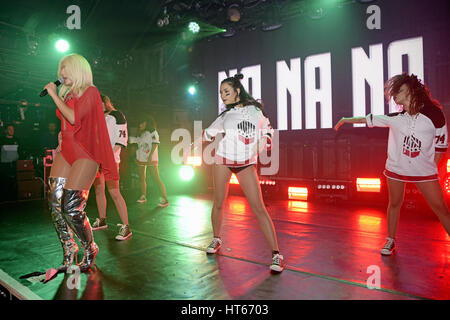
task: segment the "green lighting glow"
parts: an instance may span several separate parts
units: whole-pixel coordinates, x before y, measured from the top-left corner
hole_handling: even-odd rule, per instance
[[[63,53],[69,50],[70,46],[68,42],[65,40],[61,39],[56,42],[55,47],[59,52]]]
[[[195,22],[190,22],[188,27],[191,32],[194,33],[198,33],[200,30],[200,26]]]
[[[188,89],[189,94],[191,95],[195,95],[196,91],[196,90],[195,86],[190,86]]]
[[[180,167],[179,174],[180,178],[184,181],[190,181],[194,176],[194,171],[192,167],[190,166],[185,166],[187,165]]]

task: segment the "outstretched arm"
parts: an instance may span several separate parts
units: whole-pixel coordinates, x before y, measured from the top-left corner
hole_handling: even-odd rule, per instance
[[[366,117],[360,117],[346,118],[342,117],[334,127],[335,128],[333,129],[337,131],[344,123],[362,123],[367,124]]]

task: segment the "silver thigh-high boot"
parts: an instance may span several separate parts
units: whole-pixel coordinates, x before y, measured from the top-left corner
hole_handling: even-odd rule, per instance
[[[79,249],[74,239],[71,231],[62,215],[61,203],[63,188],[67,179],[60,177],[48,177],[48,183],[49,187],[48,192],[48,200],[49,208],[54,226],[63,248],[63,264],[57,269],[61,270],[65,270],[71,266],[76,259]]]
[[[95,263],[96,256],[99,250],[93,239],[92,229],[91,228],[88,217],[86,215],[85,209],[87,202],[89,190],[72,190],[64,189],[62,199],[63,216],[70,227],[79,239],[84,251],[84,257],[82,261],[78,266],[82,272],[90,269]]]

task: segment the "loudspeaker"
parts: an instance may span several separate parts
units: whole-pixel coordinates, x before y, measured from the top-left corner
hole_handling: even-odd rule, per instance
[[[18,181],[29,180],[33,180],[35,176],[34,167],[32,160],[18,160],[17,163],[17,179]]]
[[[33,179],[35,180],[27,180],[17,181],[17,197],[19,200],[28,199],[37,199],[41,198],[42,192],[41,193],[42,189],[41,181],[37,179]]]
[[[18,160],[17,163],[17,171],[33,171],[34,173],[34,166],[32,160]]]

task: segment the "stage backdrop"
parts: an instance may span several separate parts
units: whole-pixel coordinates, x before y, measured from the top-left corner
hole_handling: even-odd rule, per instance
[[[326,9],[322,18],[313,19],[306,15],[285,21],[280,29],[268,32],[256,31],[241,32],[230,38],[219,38],[199,41],[191,54],[193,70],[205,74],[205,79],[200,83],[202,118],[205,128],[212,122],[223,107],[218,93],[220,81],[239,72],[244,74],[243,84],[255,98],[262,99],[272,124],[280,132],[280,165],[276,177],[303,180],[332,180],[353,181],[355,177],[381,177],[387,150],[387,129],[373,129],[348,126],[336,133],[332,128],[341,117],[360,116],[370,113],[385,114],[396,110],[396,106],[385,101],[383,91],[384,82],[393,75],[403,72],[414,73],[430,87],[432,95],[440,101],[446,115],[450,115],[450,90],[447,84],[450,77],[450,36],[449,1],[443,0],[423,1],[392,0],[388,1],[375,1],[365,4],[358,2]]]

